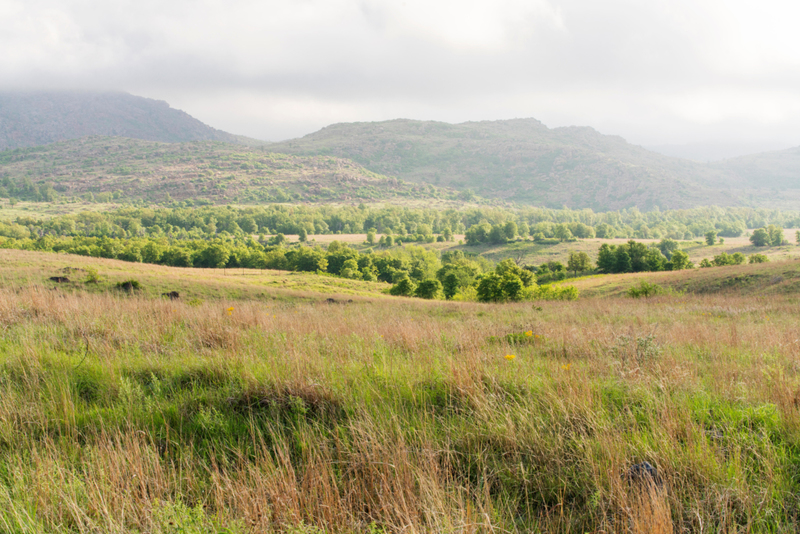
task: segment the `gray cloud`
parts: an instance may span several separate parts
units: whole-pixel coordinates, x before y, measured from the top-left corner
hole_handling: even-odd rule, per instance
[[[218,128],[272,140],[304,134],[332,122],[387,119],[399,117],[455,121],[535,116],[550,126],[585,124],[645,145],[709,140],[800,143],[800,54],[800,40],[791,25],[800,9],[779,0],[761,2],[758,9],[743,0],[606,0],[504,0],[486,1],[276,0],[268,2],[203,0],[98,2],[94,0],[6,0],[0,7],[0,88],[71,88],[116,89],[165,100]]]

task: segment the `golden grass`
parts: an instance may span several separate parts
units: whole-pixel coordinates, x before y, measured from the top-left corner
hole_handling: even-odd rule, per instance
[[[22,286],[20,276],[0,290],[0,530],[20,532],[179,532],[237,531],[242,532],[407,532],[746,532],[795,530],[798,506],[795,451],[800,443],[800,349],[796,297],[723,294],[661,296],[649,299],[612,298],[500,305],[369,298],[346,304],[323,304],[323,297],[274,300],[232,295],[198,304],[113,292],[60,291],[36,284]],[[641,460],[657,466],[663,487],[631,483],[625,473]],[[11,258],[19,270],[33,264],[44,273],[62,256],[21,254]],[[176,280],[189,272],[193,284],[224,284],[216,276],[174,269]],[[531,342],[511,345],[504,336],[531,330]],[[111,275],[119,262],[96,260]],[[142,282],[151,266],[136,266]],[[153,277],[170,273],[154,267]]]

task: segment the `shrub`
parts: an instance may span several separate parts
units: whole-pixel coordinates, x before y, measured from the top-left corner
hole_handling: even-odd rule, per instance
[[[100,282],[101,278],[96,268],[87,268],[86,270],[87,276],[84,283],[90,283],[95,284]]]
[[[573,286],[565,286],[543,285],[531,289],[526,296],[526,300],[564,300],[568,301],[577,300],[579,293],[577,289]]]
[[[757,263],[762,263],[769,262],[769,258],[766,255],[762,254],[756,253],[749,256],[748,260],[750,264]]]
[[[632,287],[627,291],[627,295],[632,298],[638,298],[643,297],[647,298],[653,296],[664,293],[664,290],[661,286],[644,281],[643,281],[637,286]]]
[[[438,296],[442,289],[441,283],[435,279],[429,279],[420,283],[415,292],[415,296],[424,299],[434,299]]]
[[[141,290],[141,285],[138,281],[134,279],[123,281],[116,284],[117,288],[130,292],[136,290]]]

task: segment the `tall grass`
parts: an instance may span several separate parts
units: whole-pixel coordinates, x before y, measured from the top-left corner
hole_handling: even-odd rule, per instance
[[[342,304],[213,300],[200,305],[120,294],[67,293],[32,286],[0,292],[0,530],[11,532],[698,532],[793,531],[798,527],[800,458],[800,381],[796,299],[790,297],[658,296],[646,300],[618,299],[491,305],[396,300]],[[631,466],[647,461],[658,469],[659,483],[631,476]]]

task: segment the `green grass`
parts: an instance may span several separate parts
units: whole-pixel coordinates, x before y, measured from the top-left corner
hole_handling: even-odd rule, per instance
[[[659,295],[646,299],[615,297],[503,305],[390,299],[359,282],[353,303],[326,304],[325,294],[259,286],[258,276],[157,267],[29,252],[3,251],[0,283],[0,530],[11,532],[563,532],[784,532],[796,530],[800,490],[800,380],[796,375],[797,294],[781,290],[762,298],[763,289]],[[660,286],[681,274],[685,283],[709,284],[712,275],[788,273],[795,265],[777,263],[661,274]],[[103,285],[76,284],[68,290],[40,278],[78,258],[107,278]],[[650,488],[630,480],[631,466],[646,461],[655,466],[664,485]],[[142,292],[125,293],[110,288],[113,282],[133,278],[143,283]],[[173,302],[158,295],[183,279],[187,296]],[[644,277],[618,274],[607,278],[622,287]]]

